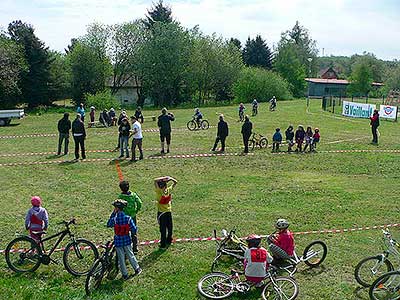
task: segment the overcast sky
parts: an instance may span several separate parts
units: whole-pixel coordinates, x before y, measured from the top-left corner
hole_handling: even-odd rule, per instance
[[[278,42],[282,31],[292,28],[297,20],[310,31],[312,38],[316,40],[320,54],[331,55],[350,55],[365,51],[374,53],[378,58],[390,60],[400,59],[400,0],[210,0],[173,0],[165,2],[172,7],[174,17],[187,27],[199,25],[202,31],[209,34],[215,32],[226,38],[235,37],[243,41],[260,33],[271,47]],[[110,24],[133,20],[144,16],[153,1],[137,0],[0,0],[0,27],[5,30],[11,21],[19,19],[34,26],[37,36],[53,49],[62,51],[69,43],[71,38],[83,35],[88,24],[95,21]]]

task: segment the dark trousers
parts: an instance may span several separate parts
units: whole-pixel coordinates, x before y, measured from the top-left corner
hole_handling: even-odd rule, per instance
[[[78,159],[79,159],[79,148],[81,148],[82,159],[84,159],[86,158],[85,151],[85,147],[84,143],[85,139],[84,136],[74,136],[75,148],[75,158]]]
[[[244,135],[243,135],[244,151],[244,153],[248,153],[249,152],[248,148],[248,144],[250,136]]]
[[[68,154],[69,137],[69,133],[59,133],[59,137],[58,148],[57,154],[59,155],[61,154],[61,150],[63,141],[64,141],[64,153],[65,155]]]
[[[372,142],[377,144],[378,142],[377,126],[371,126],[373,138]]]
[[[132,142],[132,148],[131,146],[132,154],[132,159],[135,160],[136,158],[136,147],[138,147],[140,154],[139,158],[140,160],[143,159],[142,141],[144,139],[133,139]]]
[[[225,143],[226,137],[224,136],[220,136],[222,137],[217,136],[217,137],[214,144],[212,151],[215,151],[217,146],[220,141],[221,143],[221,151],[225,151]]]
[[[279,151],[279,148],[280,142],[273,142],[273,147],[272,151]]]
[[[161,238],[160,239],[160,248],[164,248],[172,243],[172,231],[173,229],[172,216],[171,212],[158,212],[157,217],[160,229]]]
[[[134,234],[131,233],[132,244],[132,248],[133,252],[138,252],[138,241],[137,232]],[[137,221],[136,216],[132,218],[133,221],[136,227],[137,227]]]

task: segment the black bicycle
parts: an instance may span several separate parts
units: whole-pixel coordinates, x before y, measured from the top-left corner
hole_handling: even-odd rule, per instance
[[[104,245],[100,246],[105,249],[105,250],[101,257],[95,261],[88,274],[86,278],[85,287],[86,294],[89,296],[93,290],[97,289],[100,285],[104,275],[107,279],[112,280],[117,276],[119,271],[116,250],[113,242],[109,241]]]
[[[52,262],[58,264],[58,262],[52,259],[51,256],[65,237],[69,235],[70,243],[64,248],[63,259],[63,264],[68,272],[75,276],[87,275],[93,263],[99,256],[98,250],[94,244],[88,240],[80,238],[76,239],[74,235],[70,230],[70,225],[76,225],[75,219],[71,219],[73,220],[60,222],[59,225],[65,225],[65,229],[62,231],[49,237],[41,238],[38,242],[28,236],[20,236],[11,241],[7,246],[5,252],[5,257],[8,267],[17,273],[32,272],[38,269],[41,264],[48,265]],[[49,252],[46,252],[44,242],[57,238],[59,238]],[[32,233],[39,236],[41,236],[47,232],[42,231],[38,231]]]
[[[187,123],[187,128],[191,131],[197,130],[200,129],[205,130],[209,129],[209,122],[205,119],[203,119],[197,120],[194,116],[193,119]]]

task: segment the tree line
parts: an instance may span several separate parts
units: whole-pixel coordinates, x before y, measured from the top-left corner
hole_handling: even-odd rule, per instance
[[[15,21],[9,24],[7,32],[0,32],[0,107],[12,107],[25,102],[30,107],[41,105],[49,105],[56,100],[70,98],[76,103],[85,102],[89,95],[95,95],[109,89],[112,98],[127,82],[134,82],[137,87],[138,105],[142,105],[146,98],[150,98],[156,106],[168,106],[190,101],[201,105],[210,100],[216,101],[227,100],[249,101],[254,98],[264,101],[275,95],[280,99],[305,96],[306,86],[305,77],[316,76],[321,68],[329,66],[335,67],[343,77],[350,78],[359,85],[353,84],[353,90],[362,92],[366,85],[364,81],[385,81],[392,88],[400,88],[400,66],[395,62],[391,65],[367,53],[349,58],[335,57],[318,57],[316,41],[311,38],[309,31],[297,22],[294,27],[282,33],[280,41],[273,50],[260,35],[248,39],[243,46],[237,38],[225,39],[215,34],[207,35],[202,32],[199,27],[185,28],[173,16],[171,8],[160,0],[147,11],[147,15],[143,18],[120,24],[109,25],[94,23],[88,26],[85,35],[73,39],[63,53],[52,51],[36,36],[32,25],[19,21]]]

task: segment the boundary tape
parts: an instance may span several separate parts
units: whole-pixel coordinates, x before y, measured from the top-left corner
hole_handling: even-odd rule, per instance
[[[400,149],[361,149],[357,150],[325,150],[314,152],[317,153],[400,153]],[[291,154],[289,155],[295,154],[293,155],[300,154],[308,154],[309,152],[296,153],[294,151],[289,153],[287,152],[275,152],[271,154],[276,155],[286,155]]]

